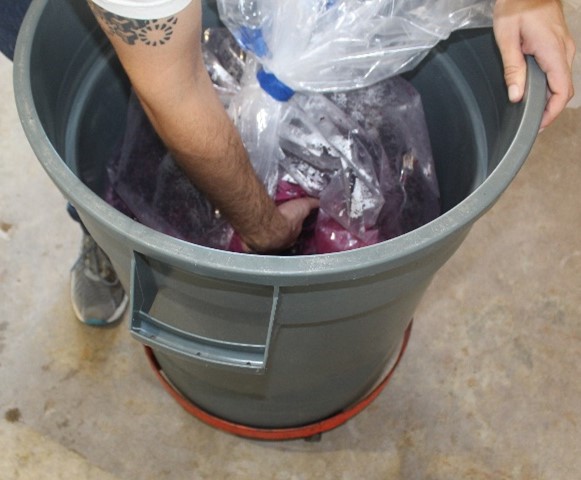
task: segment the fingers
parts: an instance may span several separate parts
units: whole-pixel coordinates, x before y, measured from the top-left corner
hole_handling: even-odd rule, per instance
[[[318,208],[319,204],[319,200],[315,198],[307,197],[297,199],[288,201],[283,203],[278,206],[278,209],[282,216],[287,220],[288,228],[286,236],[280,246],[280,251],[290,247],[295,243],[301,232],[303,227],[303,223],[313,209]]]
[[[565,40],[565,42],[560,45],[553,48],[539,49],[535,57],[541,68],[546,74],[549,92],[549,95],[542,121],[541,128],[544,128],[553,122],[563,110],[574,95],[574,90],[571,71],[573,58],[575,53],[575,47],[572,41]]]
[[[292,238],[291,245],[296,239],[301,231],[303,222],[312,210],[319,207],[319,200],[311,197],[305,197],[285,202],[278,206],[279,211],[288,221],[291,227],[291,233],[289,237],[295,236]]]
[[[311,197],[304,197],[288,201],[282,204],[277,208],[289,219],[302,222],[310,213],[313,209],[318,208],[320,203],[319,199]]]
[[[549,93],[549,97],[546,105],[541,124],[541,128],[544,128],[551,124],[564,109],[573,96],[573,89],[572,82],[568,81],[568,77],[560,72],[552,74],[547,73]]]
[[[264,225],[264,237],[258,242],[250,242],[240,237],[235,241],[236,250],[246,253],[261,253],[263,254],[281,252],[293,246],[301,232],[303,227],[303,223],[312,210],[319,207],[319,199],[309,197],[305,197],[285,202],[277,206],[279,221],[274,225]]]
[[[502,58],[504,69],[504,76],[507,87],[509,100],[514,103],[521,101],[523,97],[526,80],[527,67],[525,58],[521,46],[520,31],[516,28],[510,28],[507,21],[499,21],[494,27],[495,36]]]

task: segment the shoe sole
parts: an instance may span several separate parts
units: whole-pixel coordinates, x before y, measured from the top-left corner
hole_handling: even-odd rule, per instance
[[[117,308],[109,318],[105,320],[101,319],[91,318],[83,320],[81,315],[73,302],[72,307],[76,317],[83,324],[95,327],[104,327],[109,326],[113,324],[121,318],[127,306],[128,300],[128,296],[125,294],[121,302]]]

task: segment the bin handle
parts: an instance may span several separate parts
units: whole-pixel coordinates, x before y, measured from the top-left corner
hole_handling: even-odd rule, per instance
[[[145,345],[168,354],[181,356],[189,360],[254,374],[265,374],[269,347],[279,303],[279,286],[273,286],[272,304],[265,344],[247,344],[230,342],[201,336],[175,328],[155,318],[142,309],[151,305],[157,291],[150,268],[141,254],[135,252],[132,259],[131,282],[131,322],[130,329],[132,336]]]

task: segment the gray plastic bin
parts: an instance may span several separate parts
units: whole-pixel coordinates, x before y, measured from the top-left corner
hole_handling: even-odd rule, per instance
[[[438,219],[408,234],[377,245],[343,253],[300,257],[257,256],[224,252],[189,244],[152,230],[127,218],[100,199],[106,162],[116,140],[123,132],[128,84],[108,44],[84,3],[76,0],[34,0],[26,19],[18,43],[15,65],[15,87],[20,116],[31,145],[50,178],[77,209],[88,230],[109,255],[131,299],[131,333],[141,342],[151,347],[166,376],[182,394],[203,409],[223,419],[255,427],[294,427],[321,420],[358,401],[381,377],[390,359],[401,345],[403,334],[435,272],[450,258],[466,236],[472,223],[496,201],[521,167],[535,139],[545,102],[545,77],[531,60],[525,99],[520,105],[508,104],[499,57],[490,30],[457,32],[407,76],[422,94],[437,168],[444,211]]]

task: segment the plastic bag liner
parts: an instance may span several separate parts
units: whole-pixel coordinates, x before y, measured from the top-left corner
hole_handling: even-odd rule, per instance
[[[242,52],[228,33],[220,28],[204,34],[205,63],[222,100],[239,131],[254,167],[270,194],[279,202],[297,195],[320,196],[321,208],[317,219],[309,219],[293,253],[302,254],[347,250],[389,239],[426,223],[439,214],[438,189],[420,98],[411,85],[395,74],[413,67],[433,45],[457,28],[490,24],[492,2],[462,1],[415,2],[279,0],[265,1],[219,1],[220,16],[246,52]],[[111,187],[107,199],[139,221],[178,238],[213,247],[237,250],[240,245],[229,226],[183,175],[152,130],[134,97],[129,107],[127,133],[110,166]]]
[[[217,0],[221,20],[230,30],[242,46],[259,57],[264,68],[293,90],[315,92],[343,91],[364,87],[409,70],[416,66],[432,47],[458,29],[491,26],[494,0]]]

